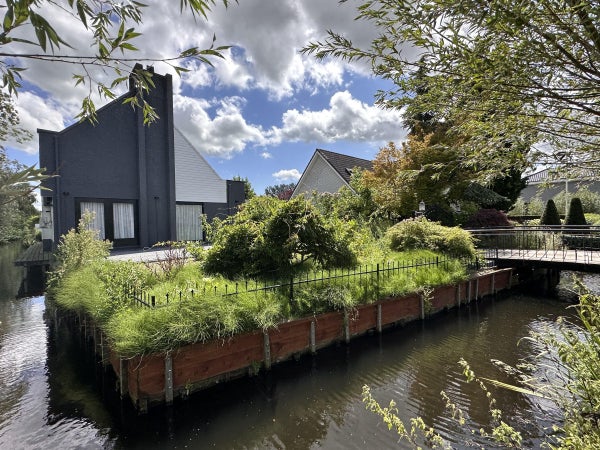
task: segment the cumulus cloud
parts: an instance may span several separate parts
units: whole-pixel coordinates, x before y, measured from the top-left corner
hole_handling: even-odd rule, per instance
[[[265,151],[265,152],[260,153],[261,158],[266,159],[270,159],[272,158],[272,154],[268,152]]]
[[[236,97],[225,98],[213,104],[205,100],[192,98],[179,95],[174,98],[174,118],[175,124],[186,136],[195,147],[202,153],[223,158],[230,158],[236,153],[243,151],[248,145],[264,143],[263,131],[261,127],[247,123],[242,114],[243,99]],[[213,107],[217,109],[212,118],[208,111]]]
[[[271,175],[278,181],[283,181],[281,182],[290,181],[297,181],[301,178],[301,173],[296,169],[283,169],[276,172]]]
[[[346,140],[359,142],[400,140],[405,138],[407,132],[402,126],[402,117],[399,111],[384,110],[377,107],[366,104],[355,98],[347,91],[334,93],[330,100],[329,108],[316,111],[300,111],[293,109],[284,113],[282,118],[283,126],[272,130],[271,142],[276,143],[286,141],[296,142],[301,141],[331,142],[339,140]]]

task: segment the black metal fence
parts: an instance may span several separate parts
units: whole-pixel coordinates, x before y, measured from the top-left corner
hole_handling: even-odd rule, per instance
[[[349,284],[375,281],[401,273],[434,267],[441,267],[448,268],[450,261],[455,261],[460,258],[442,257],[435,257],[403,261],[390,261],[383,263],[363,265],[349,269],[337,269],[308,272],[283,279],[266,281],[262,280],[244,280],[230,284],[214,285],[197,283],[192,289],[180,290],[170,294],[165,294],[159,298],[154,294],[141,290],[131,289],[128,296],[134,305],[147,308],[160,307],[192,300],[198,296],[214,295],[226,298],[243,293],[256,293],[279,292],[289,296],[289,300],[293,301],[296,290],[302,286],[314,284],[323,284],[333,281],[345,281]],[[491,267],[491,263],[481,258],[460,259],[461,263],[469,270],[478,270],[485,266]]]

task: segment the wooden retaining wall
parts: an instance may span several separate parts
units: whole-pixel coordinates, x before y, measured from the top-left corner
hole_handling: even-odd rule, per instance
[[[122,396],[128,395],[139,410],[145,412],[152,403],[171,403],[175,397],[184,396],[222,381],[257,372],[261,368],[269,368],[274,364],[304,353],[316,351],[335,342],[344,341],[349,342],[352,337],[364,334],[370,330],[380,331],[389,326],[427,317],[438,312],[465,304],[482,297],[491,295],[512,286],[512,269],[502,269],[478,275],[467,281],[455,285],[436,288],[429,295],[413,294],[398,298],[389,298],[345,312],[333,312],[283,323],[274,329],[237,335],[226,339],[184,346],[171,353],[151,355],[125,360],[111,351],[108,360],[118,378]]]

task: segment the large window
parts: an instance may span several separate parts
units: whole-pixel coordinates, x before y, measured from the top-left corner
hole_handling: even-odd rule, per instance
[[[181,204],[177,203],[176,209],[177,241],[199,241],[203,239],[202,224],[201,220],[202,210],[202,204]]]
[[[112,241],[115,246],[122,246],[135,245],[139,244],[137,232],[137,201],[133,200],[91,199],[78,198],[76,201],[76,212],[79,219],[87,210],[93,214],[93,219],[89,226],[90,229],[98,230],[100,239],[108,239]]]

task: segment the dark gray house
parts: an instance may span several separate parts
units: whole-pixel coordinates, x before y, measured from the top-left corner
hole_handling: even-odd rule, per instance
[[[92,227],[99,230],[101,237],[113,241],[114,246],[148,247],[158,242],[170,240],[199,240],[203,237],[200,215],[205,214],[210,218],[233,213],[238,205],[244,201],[244,183],[221,179],[208,163],[175,126],[173,119],[173,96],[171,75],[153,74],[154,87],[145,97],[155,109],[160,119],[148,126],[143,124],[143,112],[138,108],[134,109],[122,100],[137,94],[131,82],[128,92],[97,111],[98,123],[78,122],[59,132],[38,129],[41,167],[58,176],[44,181],[43,186],[51,190],[42,190],[42,215],[40,225],[46,248],[57,243],[60,236],[75,226],[85,210],[96,213]]]

